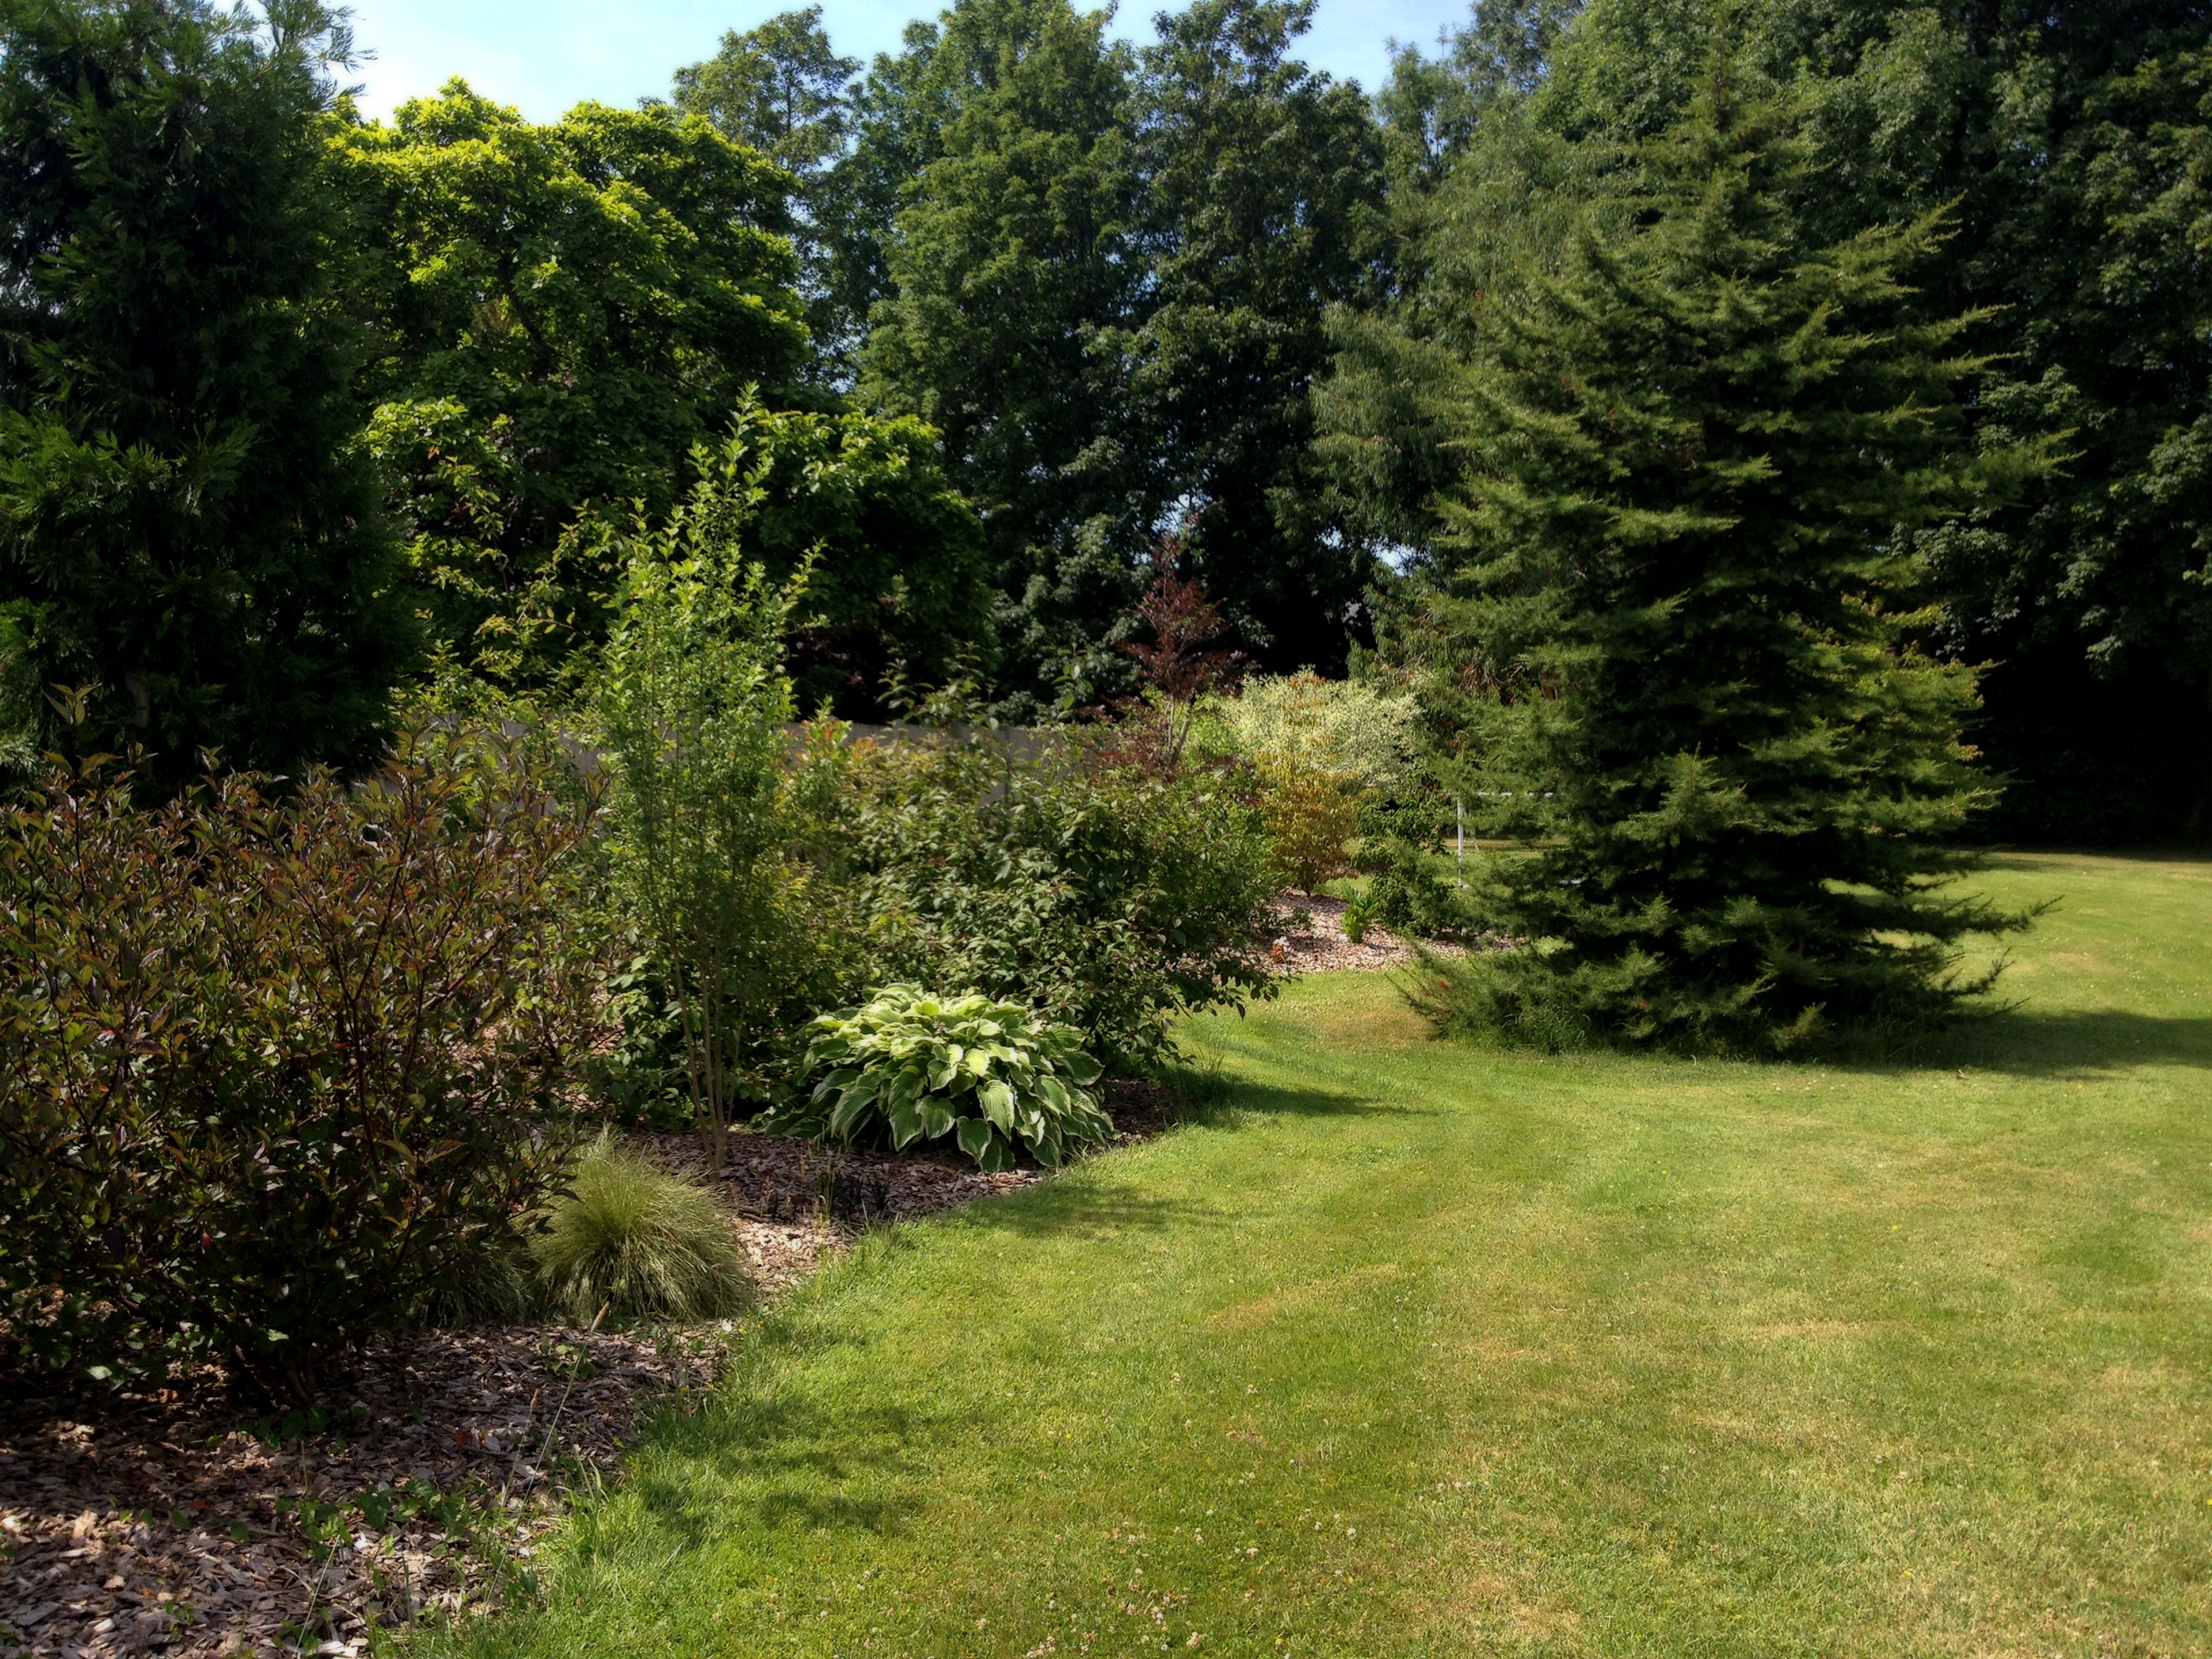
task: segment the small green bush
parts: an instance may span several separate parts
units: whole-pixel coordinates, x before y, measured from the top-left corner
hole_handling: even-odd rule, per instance
[[[603,1309],[617,1316],[698,1320],[736,1311],[751,1300],[750,1278],[729,1222],[707,1188],[661,1170],[603,1139],[591,1146],[575,1168],[568,1191],[548,1206],[530,1248],[547,1302],[555,1311],[579,1324],[587,1323]]]
[[[1346,874],[1353,868],[1347,847],[1358,829],[1359,779],[1298,758],[1267,759],[1254,769],[1260,786],[1256,805],[1273,846],[1274,866],[1286,884],[1300,892],[1314,893],[1325,881]]]
[[[1453,849],[1457,821],[1455,799],[1419,766],[1395,792],[1370,795],[1360,805],[1355,866],[1366,878],[1370,920],[1407,938],[1460,938],[1475,930],[1474,917]]]
[[[1516,969],[1516,957],[1540,949],[1528,945],[1515,950],[1449,956],[1417,945],[1417,964],[1402,985],[1408,1002],[1440,1035],[1553,1054],[1573,1052],[1590,1046],[1592,1035],[1583,986],[1571,979],[1552,980]]]
[[[1048,1167],[1057,1167],[1084,1146],[1104,1142],[1112,1128],[1091,1091],[1102,1073],[1073,1028],[1041,1019],[1026,1008],[976,994],[941,1000],[911,985],[887,987],[859,1010],[817,1018],[807,1060],[808,1073],[823,1073],[805,1104],[770,1115],[769,1127],[848,1145],[865,1138],[886,1139],[892,1151],[951,1133],[965,1153],[988,1171],[1011,1168],[1017,1140]]]
[[[1347,941],[1353,944],[1364,943],[1369,931],[1375,924],[1375,905],[1372,900],[1363,894],[1355,896],[1348,902],[1341,921],[1342,932]]]
[[[1077,1027],[1085,1048],[1115,1071],[1144,1069],[1168,1057],[1173,1023],[1186,1012],[1267,998],[1277,988],[1264,957],[1277,876],[1260,816],[1219,779],[1168,777],[1098,763],[1073,744],[1044,745],[1024,758],[994,740],[945,740],[856,745],[841,803],[844,890],[880,981],[968,987]]]

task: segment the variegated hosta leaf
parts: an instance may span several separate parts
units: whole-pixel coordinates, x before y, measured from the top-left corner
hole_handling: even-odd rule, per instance
[[[830,1119],[830,1133],[840,1139],[847,1139],[872,1103],[865,1099],[858,1099],[848,1093],[839,1101]]]
[[[901,1151],[912,1143],[924,1133],[924,1126],[921,1113],[917,1107],[910,1103],[894,1109],[889,1115],[888,1121],[894,1151]]]

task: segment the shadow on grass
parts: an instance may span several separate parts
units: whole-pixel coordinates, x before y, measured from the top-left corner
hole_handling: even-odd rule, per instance
[[[1220,1099],[1195,1114],[1193,1121],[1202,1122],[1217,1120],[1232,1123],[1239,1114],[1302,1118],[1419,1115],[1423,1108],[1392,1101],[1313,1087],[1289,1088],[1238,1079],[1231,1081]]]
[[[2178,845],[2162,848],[2112,848],[2057,847],[1997,847],[1983,849],[1978,855],[1982,866],[2039,873],[2045,872],[2051,860],[2072,859],[2125,864],[2212,866],[2212,854],[2201,845]]]
[[[652,1458],[635,1472],[635,1497],[656,1532],[689,1549],[748,1526],[772,1529],[793,1526],[823,1530],[858,1529],[881,1535],[896,1530],[905,1507],[897,1492],[911,1468],[910,1447],[931,1433],[927,1416],[902,1407],[854,1407],[833,1411],[788,1393],[769,1395],[746,1390],[691,1417],[668,1417],[653,1425],[649,1437],[672,1464]]]
[[[1973,1018],[1951,1030],[1934,1033],[1893,1056],[1862,1063],[1854,1069],[1889,1070],[1960,1066],[2030,1078],[2099,1074],[2145,1064],[2189,1065],[2212,1068],[2212,1018],[2149,1016],[2122,1010],[2045,1012],[2016,1008]]]
[[[1181,1200],[1120,1188],[1103,1188],[1079,1181],[1055,1180],[994,1200],[966,1205],[937,1218],[939,1226],[1011,1232],[1031,1238],[1066,1231],[1093,1232],[1152,1231],[1210,1218],[1214,1210]]]
[[[992,1200],[967,1205],[933,1218],[939,1226],[1009,1232],[1031,1239],[1069,1232],[1150,1231],[1225,1223],[1237,1214],[1237,1194],[1227,1194],[1219,1204],[1165,1195],[1108,1181],[1092,1182],[1078,1178],[1048,1181]],[[1376,1118],[1425,1115],[1433,1109],[1380,1101],[1327,1090],[1286,1088],[1234,1079],[1225,1084],[1218,1098],[1192,1105],[1173,1118],[1166,1132],[1186,1126],[1232,1130],[1254,1118]]]

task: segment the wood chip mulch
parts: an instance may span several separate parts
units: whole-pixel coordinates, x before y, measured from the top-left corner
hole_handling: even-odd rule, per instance
[[[684,1410],[716,1380],[732,1325],[617,1333],[521,1327],[396,1334],[376,1340],[318,1420],[254,1420],[210,1373],[155,1392],[70,1398],[0,1390],[0,1656],[364,1653],[369,1628],[486,1611],[502,1574],[522,1566],[577,1483],[618,1465],[640,1409],[659,1401]],[[1030,1185],[1047,1173],[1033,1167],[985,1176],[952,1151],[895,1158],[748,1133],[734,1136],[719,1184],[769,1304],[870,1225],[918,1217]],[[1157,1134],[1181,1115],[1180,1098],[1157,1083],[1112,1081],[1107,1103],[1121,1142]],[[702,1172],[696,1137],[645,1137],[647,1148],[672,1165]]]
[[[246,1419],[215,1372],[157,1392],[73,1399],[19,1395],[0,1401],[0,1546],[8,1551],[0,1598],[0,1654],[217,1655],[277,1649],[343,1655],[360,1650],[370,1620],[391,1626],[434,1610],[453,1615],[480,1606],[488,1572],[504,1560],[523,1560],[580,1472],[615,1463],[641,1399],[693,1395],[713,1382],[720,1345],[710,1336],[492,1327],[463,1332],[411,1332],[371,1343],[349,1383],[317,1419]]]
[[[1343,917],[1348,905],[1343,901],[1326,896],[1292,894],[1276,900],[1275,908],[1282,929],[1270,945],[1270,967],[1280,975],[1343,969],[1382,970],[1404,965],[1414,960],[1413,950],[1397,937],[1378,927],[1369,927],[1362,942],[1355,944],[1344,935]]]

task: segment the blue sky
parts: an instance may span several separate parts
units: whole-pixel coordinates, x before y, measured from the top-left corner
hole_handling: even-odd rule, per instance
[[[550,119],[586,97],[624,105],[665,90],[675,66],[709,55],[725,28],[744,28],[805,0],[631,0],[618,6],[580,0],[352,0],[357,44],[374,54],[352,77],[364,84],[366,112],[378,115],[459,73],[488,96],[517,106],[532,119]],[[1373,88],[1385,68],[1389,38],[1431,45],[1441,27],[1461,21],[1467,0],[1320,0],[1315,26],[1304,42],[1308,62]],[[895,0],[823,0],[824,22],[839,52],[864,58],[895,47],[905,21],[939,9]],[[1120,14],[1114,29],[1126,39],[1149,39],[1155,3]]]

